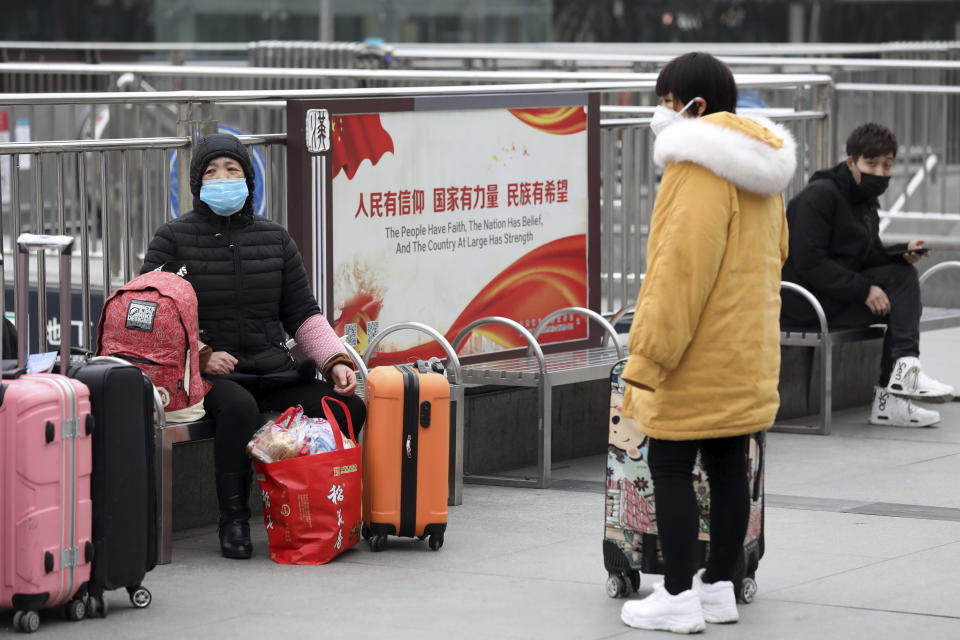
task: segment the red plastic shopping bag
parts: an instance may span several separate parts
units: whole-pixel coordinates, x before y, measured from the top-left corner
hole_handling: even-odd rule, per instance
[[[265,463],[253,461],[261,492],[271,560],[286,564],[324,564],[359,542],[361,528],[361,450],[360,445],[345,449],[341,432],[326,401],[336,402],[342,406],[347,419],[350,438],[356,440],[350,415],[345,404],[333,398],[323,398],[325,418],[331,423],[338,450]]]

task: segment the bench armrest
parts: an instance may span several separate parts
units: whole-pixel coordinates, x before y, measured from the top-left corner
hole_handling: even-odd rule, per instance
[[[550,322],[559,317],[566,314],[582,315],[597,322],[605,330],[605,340],[612,339],[619,358],[625,357],[623,347],[619,341],[619,337],[612,323],[608,321],[600,314],[592,310],[581,307],[566,307],[554,311],[541,319],[533,333],[533,337],[538,340],[540,334]]]
[[[810,304],[817,316],[819,322],[821,334],[825,336],[829,334],[829,330],[825,313],[822,306],[815,296],[807,289],[795,283],[787,281],[781,281],[781,289],[792,291],[802,296]]]
[[[960,269],[960,261],[945,261],[935,265],[926,270],[919,278],[919,283],[921,287],[930,277],[939,272],[950,269]]]
[[[365,380],[368,374],[368,369],[365,361],[361,355],[351,346],[345,343],[343,345],[344,350],[357,366],[358,373],[360,374],[362,380]]]
[[[454,339],[453,344],[454,350],[459,349],[465,339],[472,331],[481,326],[493,324],[497,324],[509,327],[515,330],[525,339],[528,344],[530,354],[534,356],[537,360],[541,375],[545,378],[547,374],[547,368],[543,352],[536,338],[527,329],[517,322],[509,318],[497,316],[489,316],[475,320],[462,329]]]
[[[632,313],[636,309],[637,299],[633,298],[610,316],[608,320],[610,324],[615,326],[619,321],[627,315]],[[645,272],[638,275],[641,285],[645,278]]]
[[[369,361],[375,351],[376,346],[388,335],[401,330],[415,330],[427,334],[440,344],[448,356],[447,369],[453,380],[453,384],[462,384],[463,378],[460,363],[455,350],[440,332],[430,326],[417,322],[403,322],[390,325],[382,330],[369,342],[363,355],[362,362],[365,367],[369,365]]]
[[[610,315],[608,322],[615,327],[616,324],[627,315],[635,311],[636,304],[636,299],[632,300]]]

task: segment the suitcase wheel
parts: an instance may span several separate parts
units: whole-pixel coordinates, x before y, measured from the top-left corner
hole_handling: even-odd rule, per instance
[[[627,597],[638,590],[640,585],[640,578],[639,571],[632,570],[616,573],[612,572],[608,574],[608,578],[605,584],[605,588],[607,595],[611,598]]]
[[[373,552],[377,552],[381,551],[385,549],[387,545],[387,535],[378,535],[369,539],[370,547]]]
[[[17,631],[27,633],[34,633],[39,629],[40,623],[40,618],[38,612],[34,611],[25,611],[19,610],[15,612],[13,620],[14,626]]]
[[[66,619],[72,621],[78,621],[83,619],[86,617],[87,611],[85,600],[81,598],[76,598],[65,604],[63,610],[63,614]]]
[[[371,540],[372,534],[370,528],[365,524],[361,527],[361,535],[364,540]]]
[[[757,593],[758,589],[754,576],[748,576],[742,580],[737,593],[737,600],[746,604],[753,602]]]
[[[428,543],[431,550],[436,551],[440,549],[443,545],[444,539],[443,535],[432,534],[429,537]]]
[[[131,604],[136,608],[141,609],[148,607],[152,601],[152,595],[149,590],[141,586],[127,589],[129,594]]]
[[[107,600],[102,596],[94,596],[90,595],[87,600],[87,618],[93,618],[97,617],[106,618],[109,612],[109,608]]]

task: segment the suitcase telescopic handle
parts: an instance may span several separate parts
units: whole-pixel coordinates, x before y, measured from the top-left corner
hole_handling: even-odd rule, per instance
[[[18,302],[17,309],[18,343],[18,367],[22,368],[25,364],[27,348],[27,318],[29,271],[28,255],[30,251],[38,251],[38,261],[43,259],[41,254],[48,250],[57,250],[60,255],[60,318],[61,324],[60,343],[61,372],[66,376],[69,365],[71,326],[70,300],[71,288],[71,259],[74,243],[74,237],[62,235],[43,235],[24,233],[17,237],[19,271],[16,285]],[[46,280],[38,278],[38,303],[41,296],[46,296]],[[42,349],[45,345],[45,334],[41,331],[38,341]],[[38,267],[38,276],[42,272]]]
[[[28,252],[32,250],[51,250],[56,249],[62,254],[71,254],[75,239],[71,236],[59,235],[40,235],[36,234],[22,233],[17,240],[18,247],[20,252]]]

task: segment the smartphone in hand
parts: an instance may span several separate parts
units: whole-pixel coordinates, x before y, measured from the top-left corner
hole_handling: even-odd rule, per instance
[[[920,248],[902,250],[897,248],[887,248],[887,254],[891,256],[899,256],[905,253],[916,255],[929,255],[931,251],[929,247],[918,247]]]

